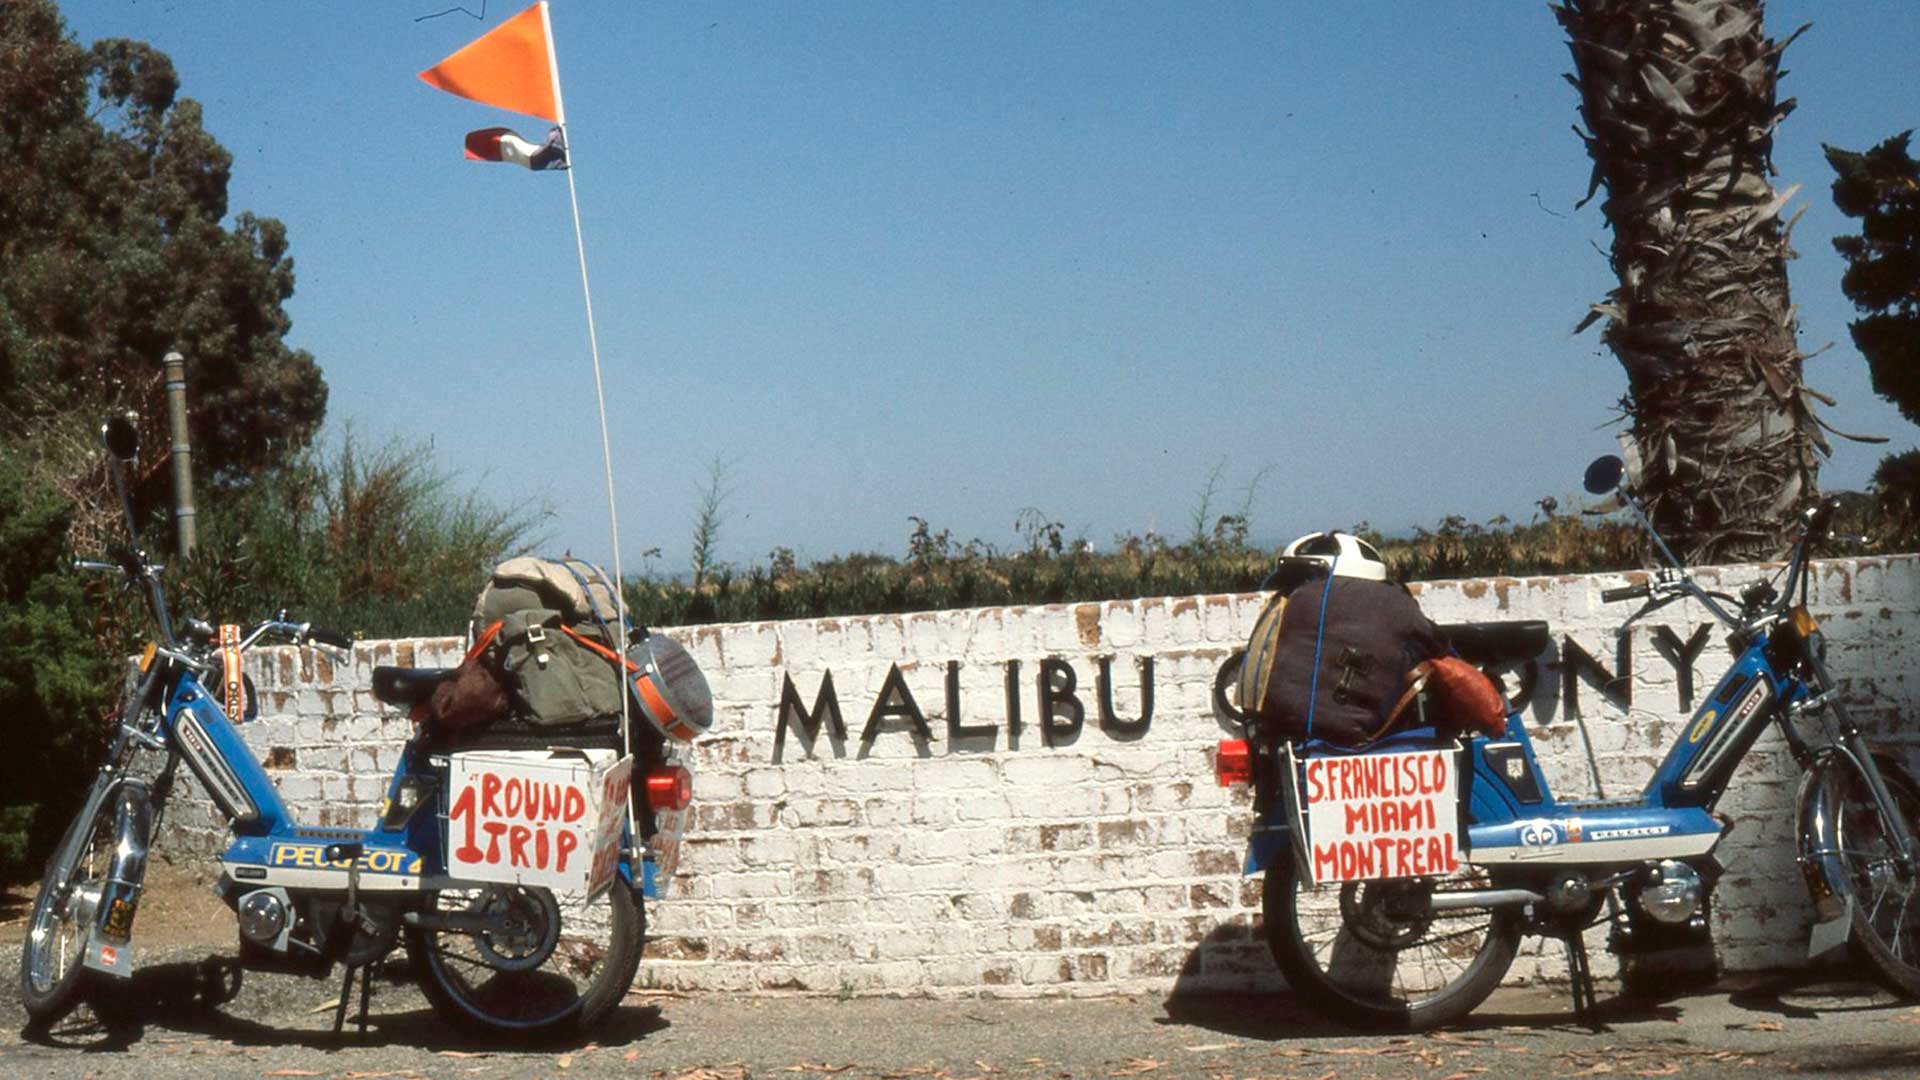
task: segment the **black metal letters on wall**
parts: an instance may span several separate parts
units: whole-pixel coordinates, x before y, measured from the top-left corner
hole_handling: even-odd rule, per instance
[[[1050,655],[1036,661],[1030,683],[1024,681],[1022,660],[999,661],[1004,691],[998,718],[976,715],[962,706],[978,706],[961,692],[961,661],[949,660],[944,664],[945,752],[982,752],[1002,749],[1020,750],[1025,732],[1022,707],[1025,692],[1034,693],[1041,747],[1070,747],[1084,737],[1089,706],[1081,697],[1080,672],[1069,659]],[[1611,669],[1572,637],[1563,636],[1556,647],[1525,663],[1491,671],[1516,709],[1551,708],[1555,697],[1569,716],[1581,713],[1581,688],[1596,689],[1610,706],[1624,710],[1632,707],[1632,634],[1617,640]],[[816,744],[824,731],[833,758],[846,758],[847,730],[831,670],[825,670],[809,709],[790,674],[784,675],[777,711],[773,763],[785,761],[790,728],[806,757],[822,756]],[[866,759],[880,739],[893,735],[910,737],[919,756],[931,756],[936,736],[898,663],[890,666],[860,732],[857,757]],[[1116,666],[1113,654],[1093,657],[1098,730],[1110,741],[1137,741],[1150,733],[1155,705],[1155,658],[1136,656],[1138,716],[1122,716],[1116,707]],[[1647,628],[1655,652],[1673,669],[1681,710],[1691,711],[1694,697],[1693,666],[1711,640],[1711,625],[1700,625],[1684,640],[1668,625]],[[1230,699],[1243,653],[1236,651],[1223,658],[1210,687],[1213,712],[1227,730],[1244,721]],[[1545,702],[1536,702],[1542,669],[1558,673],[1558,685]]]

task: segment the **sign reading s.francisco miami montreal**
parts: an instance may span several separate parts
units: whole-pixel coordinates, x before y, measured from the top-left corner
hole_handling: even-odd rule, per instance
[[[1132,742],[1150,734],[1155,710],[1155,657],[1106,654],[1068,658],[1057,656],[977,662],[973,665],[998,668],[999,693],[962,693],[963,660],[945,660],[941,686],[914,688],[898,663],[892,664],[871,699],[854,756],[864,758],[880,738],[911,738],[920,757],[931,756],[934,742],[943,740],[948,754],[1029,747],[1061,748],[1078,741],[1091,719],[1109,739]],[[1671,671],[1681,711],[1690,713],[1694,699],[1693,666],[1711,640],[1712,624],[1700,624],[1684,639],[1670,625],[1635,625],[1615,641],[1612,669],[1568,634],[1535,659],[1497,671],[1512,704],[1521,709],[1558,704],[1568,716],[1580,714],[1580,685],[1596,688],[1611,707],[1625,712],[1632,704],[1635,643],[1644,641]],[[790,731],[805,756],[817,756],[817,742],[824,733],[834,758],[846,758],[849,727],[831,667],[817,675],[810,706],[792,672],[783,672],[772,761],[780,764],[787,756]],[[1212,715],[1231,720],[1240,718],[1230,699],[1244,651],[1224,653],[1212,681]],[[919,701],[922,695],[944,698],[945,739],[939,740]],[[1115,707],[1116,691],[1131,691],[1133,715],[1124,715]],[[1540,695],[1543,670],[1558,677],[1558,694]],[[942,667],[922,662],[918,670]]]

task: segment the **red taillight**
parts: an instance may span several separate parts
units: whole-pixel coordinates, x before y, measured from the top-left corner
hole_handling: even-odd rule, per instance
[[[646,789],[649,807],[658,811],[677,811],[686,808],[690,803],[692,795],[692,776],[687,769],[677,766],[671,766],[649,773],[646,779]]]
[[[1253,779],[1252,752],[1249,744],[1245,739],[1220,740],[1217,751],[1215,765],[1216,776],[1220,786],[1225,787],[1238,783],[1250,783]]]

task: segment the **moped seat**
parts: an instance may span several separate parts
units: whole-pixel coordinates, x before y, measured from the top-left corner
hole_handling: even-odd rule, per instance
[[[1548,622],[1540,620],[1513,621],[1459,624],[1442,624],[1437,627],[1463,659],[1476,664],[1515,663],[1535,658],[1547,649],[1551,641]]]
[[[398,706],[410,706],[428,699],[439,685],[454,674],[455,668],[412,668],[382,665],[375,667],[372,674],[372,692],[379,701]]]

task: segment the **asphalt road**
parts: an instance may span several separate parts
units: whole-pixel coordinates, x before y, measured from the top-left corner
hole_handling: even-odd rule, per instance
[[[116,1000],[112,1025],[82,1009],[53,1032],[29,1033],[17,999],[17,947],[0,948],[0,1075],[11,1077],[336,1077],[352,1080],[416,1077],[635,1076],[706,1080],[752,1077],[1292,1077],[1308,1080],[1383,1078],[1762,1076],[1799,1072],[1864,1077],[1920,1076],[1920,1009],[1857,983],[1799,977],[1751,978],[1655,1004],[1603,999],[1599,1024],[1572,1025],[1564,996],[1546,989],[1501,991],[1463,1028],[1423,1037],[1360,1035],[1329,1024],[1288,996],[991,1000],[633,995],[591,1042],[541,1046],[476,1044],[439,1023],[417,991],[398,979],[376,983],[368,1033],[337,1038],[329,1032],[338,982],[249,973],[231,1001],[209,1000],[204,948],[151,957]]]

